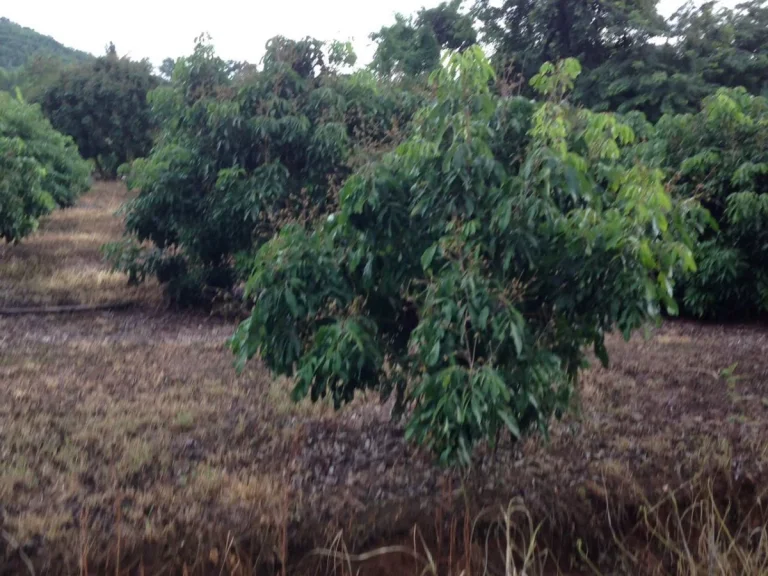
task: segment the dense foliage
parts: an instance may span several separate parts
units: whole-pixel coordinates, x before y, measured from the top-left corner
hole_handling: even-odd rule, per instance
[[[551,416],[565,410],[588,344],[607,362],[604,334],[618,327],[626,336],[658,313],[660,306],[674,311],[673,286],[676,276],[694,268],[688,227],[698,212],[694,201],[677,202],[665,192],[662,171],[636,163],[628,168],[621,163],[621,150],[635,140],[632,129],[612,116],[572,107],[564,98],[580,70],[576,60],[544,65],[530,83],[545,101],[499,97],[488,88],[494,73],[479,47],[451,55],[431,77],[437,100],[421,112],[414,134],[386,157],[351,176],[340,190],[338,209],[317,227],[288,224],[257,253],[246,291],[255,302],[251,317],[242,324],[233,339],[233,348],[242,363],[256,354],[274,371],[295,378],[294,397],[331,397],[337,406],[349,401],[358,389],[376,389],[387,395],[392,391],[411,408],[406,434],[433,449],[443,462],[469,462],[472,448],[480,440],[494,440],[503,429],[516,438],[533,429],[545,430]]]
[[[90,171],[89,165],[81,159],[71,139],[55,131],[41,113],[39,107],[31,105],[6,93],[0,93],[0,237],[8,241],[17,241],[35,229],[39,218],[57,206],[69,206],[88,187]]]
[[[378,83],[370,73],[340,74],[339,70],[355,62],[349,44],[333,43],[329,46],[309,38],[297,42],[278,37],[269,41],[262,68],[222,61],[202,38],[193,55],[174,62],[172,82],[150,94],[150,102],[160,128],[159,139],[148,158],[134,162],[128,183],[141,192],[127,210],[127,230],[141,241],[150,241],[151,249],[142,251],[130,242],[110,248],[110,256],[137,281],[151,273],[167,284],[171,298],[184,305],[209,297],[213,289],[230,288],[237,279],[235,257],[269,239],[282,224],[291,221],[308,222],[335,208],[336,193],[353,166],[365,162],[368,155],[400,139],[398,128],[408,121],[417,96]]]
[[[687,3],[668,23],[658,15],[657,0],[603,0],[599,2],[566,0],[505,0],[499,4],[488,0],[477,0],[475,12],[482,23],[485,40],[494,45],[497,67],[519,80],[531,77],[543,61],[574,57],[581,61],[585,71],[576,86],[574,98],[587,107],[622,111],[639,110],[655,121],[664,113],[696,111],[702,98],[723,86],[732,87],[744,85],[755,95],[768,89],[768,3],[764,0],[751,0],[731,9],[720,9],[715,2],[707,2],[698,7]]]
[[[687,311],[699,316],[741,317],[768,311],[768,98],[750,96],[744,89],[722,89],[705,100],[701,112],[696,114],[664,116],[652,130],[645,156],[667,169],[676,195],[682,198],[697,198],[706,206],[719,226],[704,236],[695,251],[700,271],[685,284],[684,304]]]
[[[52,38],[40,34],[29,28],[23,27],[3,17],[0,17],[0,68],[11,69],[24,66],[31,57],[38,55],[47,55],[57,57],[66,62],[83,62],[93,58],[89,54],[66,47]]]
[[[671,33],[673,38],[677,38],[676,51],[687,79],[696,83],[708,92],[713,92],[719,87],[745,87],[750,93],[768,95],[768,0],[748,0],[740,3],[733,9],[721,9],[716,2],[706,2],[698,7],[690,3],[684,5],[672,18]]]
[[[449,3],[445,1],[433,8],[420,10],[414,20],[398,14],[394,24],[382,27],[379,31],[371,35],[377,46],[371,68],[384,77],[400,76],[411,77],[431,72],[439,65],[441,49],[462,50],[476,43],[477,37],[471,16],[459,12],[461,0],[453,0]]]
[[[106,55],[83,64],[63,71],[47,89],[40,100],[43,110],[55,128],[73,137],[84,157],[93,159],[102,175],[114,177],[118,166],[126,162],[146,155],[152,147],[152,123],[146,94],[159,84],[148,61],[136,62],[117,56],[114,46],[110,46]]]

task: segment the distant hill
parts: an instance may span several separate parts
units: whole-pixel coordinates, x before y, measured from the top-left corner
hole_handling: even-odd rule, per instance
[[[0,68],[13,69],[23,66],[32,55],[39,54],[53,55],[68,63],[73,63],[87,60],[93,57],[90,54],[66,47],[50,37],[41,34],[29,28],[23,27],[3,17],[0,20]]]

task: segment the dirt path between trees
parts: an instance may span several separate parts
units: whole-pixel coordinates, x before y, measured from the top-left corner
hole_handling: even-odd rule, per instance
[[[137,303],[128,310],[0,317],[0,574],[26,573],[29,561],[38,573],[82,574],[87,563],[92,574],[115,573],[118,557],[123,574],[150,573],[265,573],[287,554],[291,564],[313,546],[329,546],[340,531],[350,549],[402,541],[415,524],[446,557],[452,521],[467,510],[458,475],[436,468],[427,455],[405,443],[399,425],[390,422],[387,409],[374,398],[361,398],[338,415],[326,405],[292,404],[288,397],[290,383],[270,377],[255,361],[243,374],[236,374],[225,343],[235,323],[202,315],[166,311],[157,285],[129,288],[122,275],[110,273],[100,257],[100,245],[121,235],[121,222],[113,213],[129,195],[119,184],[100,183],[73,209],[54,213],[35,235],[16,246],[0,245],[0,307],[93,304],[131,300]],[[578,574],[584,566],[575,547],[577,539],[594,550],[613,541],[605,511],[612,510],[614,530],[632,527],[644,502],[654,502],[693,481],[697,488],[710,478],[717,499],[732,498],[745,522],[760,522],[766,516],[746,514],[768,485],[768,329],[748,326],[716,326],[677,321],[626,342],[610,338],[611,369],[593,368],[584,375],[578,410],[553,426],[549,441],[534,437],[517,446],[503,445],[494,453],[481,453],[466,480],[470,517],[519,499],[542,526],[541,538]]]

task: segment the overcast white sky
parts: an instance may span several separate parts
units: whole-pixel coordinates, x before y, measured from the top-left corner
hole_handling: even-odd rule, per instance
[[[226,59],[259,62],[266,40],[279,34],[292,38],[311,36],[324,40],[353,40],[360,60],[365,64],[373,54],[368,35],[385,24],[391,23],[396,12],[411,14],[423,6],[436,6],[440,0],[249,0],[131,0],[127,2],[108,0],[0,0],[0,15],[54,38],[65,45],[100,55],[110,41],[114,42],[120,55],[127,55],[135,59],[149,58],[156,66],[166,57],[178,57],[191,52],[194,38],[202,32],[210,33],[219,54]],[[684,0],[659,0],[660,11],[666,15],[671,14]],[[734,5],[738,0],[723,0],[723,4]]]

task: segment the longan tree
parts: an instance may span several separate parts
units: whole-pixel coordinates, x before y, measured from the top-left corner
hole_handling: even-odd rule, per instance
[[[437,99],[420,112],[413,134],[394,151],[351,176],[338,193],[338,208],[318,226],[288,225],[257,251],[247,289],[254,307],[231,341],[240,363],[258,355],[273,372],[294,378],[294,398],[330,396],[337,408],[352,399],[357,390],[370,389],[397,396],[398,406],[408,414],[407,436],[431,448],[443,462],[469,463],[475,444],[494,440],[503,429],[516,439],[533,430],[545,430],[551,417],[566,410],[589,344],[606,363],[605,333],[617,328],[626,336],[659,314],[661,307],[674,312],[673,288],[676,277],[695,268],[688,229],[698,210],[695,202],[676,202],[665,190],[662,171],[639,163],[625,167],[621,150],[633,142],[633,130],[613,116],[573,107],[565,98],[581,68],[576,60],[544,65],[531,82],[541,101],[500,97],[489,87],[495,74],[478,46],[452,55],[430,78]]]

